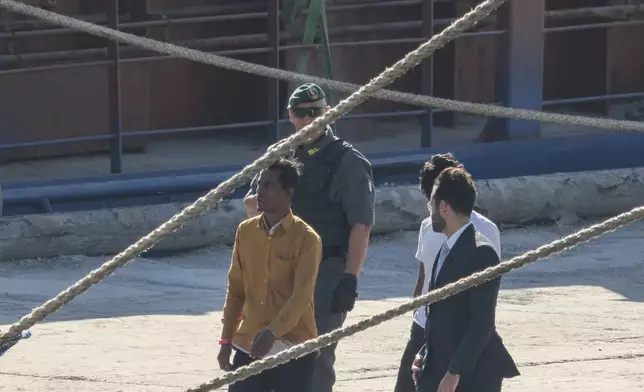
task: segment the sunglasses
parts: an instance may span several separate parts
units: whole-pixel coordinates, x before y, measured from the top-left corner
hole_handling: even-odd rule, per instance
[[[313,118],[314,118],[320,115],[324,112],[326,108],[319,107],[315,107],[301,108],[296,107],[290,109],[294,116],[298,118],[303,118],[307,116]]]

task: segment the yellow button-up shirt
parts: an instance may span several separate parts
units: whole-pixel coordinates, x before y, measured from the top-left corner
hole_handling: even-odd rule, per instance
[[[317,233],[307,224],[289,211],[283,220],[273,228],[269,228],[262,215],[243,221],[237,230],[228,277],[227,290],[223,313],[222,339],[232,339],[234,345],[249,352],[254,338],[262,329],[269,327],[278,338],[296,344],[318,337],[314,319],[313,300],[314,289],[321,257],[321,240]]]

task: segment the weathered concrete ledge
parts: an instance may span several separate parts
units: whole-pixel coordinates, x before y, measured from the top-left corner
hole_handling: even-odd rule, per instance
[[[506,224],[520,224],[530,221],[547,219],[558,220],[563,217],[578,216],[583,217],[615,214],[626,211],[644,203],[644,168],[570,173],[476,181],[480,206],[487,209],[491,220]],[[115,209],[9,217],[0,219],[0,261],[82,254],[89,255],[116,254],[182,210],[189,203],[176,203]],[[237,226],[245,217],[241,199],[221,202],[217,208],[186,224],[182,230],[169,235],[155,246],[155,250],[172,251],[186,250],[218,244],[231,244]],[[377,206],[375,234],[407,229],[415,229],[427,215],[426,201],[416,185],[380,187],[376,192]]]

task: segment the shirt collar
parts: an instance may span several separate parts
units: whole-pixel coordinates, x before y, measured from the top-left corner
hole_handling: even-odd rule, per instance
[[[471,220],[470,222],[468,222],[460,228],[451,236],[446,240],[446,243],[450,250],[451,249],[452,249],[457,241],[461,235],[465,230],[471,224]]]
[[[294,217],[292,212],[289,208],[289,210],[285,217],[279,222],[272,227],[269,227],[264,215],[263,213],[258,220],[257,227],[262,228],[266,230],[272,234],[279,226],[283,227],[285,231],[288,231],[294,222]]]
[[[312,156],[329,145],[333,141],[337,138],[336,137],[333,132],[331,128],[327,126],[324,135],[318,140],[310,144],[303,145],[297,149],[297,154],[305,154],[308,156]]]

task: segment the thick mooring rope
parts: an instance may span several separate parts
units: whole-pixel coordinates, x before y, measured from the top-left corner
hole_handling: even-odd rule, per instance
[[[298,83],[313,82],[338,92],[353,93],[360,90],[361,86],[353,84],[277,69],[179,46],[169,43],[157,41],[101,26],[44,10],[11,0],[0,0],[0,7],[61,26],[124,43],[137,46],[174,57],[216,66],[226,69]],[[567,125],[592,127],[622,131],[644,131],[644,123],[640,122],[568,115],[474,103],[381,89],[372,93],[371,97],[429,108],[436,108],[479,115],[527,120]],[[469,14],[457,20],[435,39],[466,18]],[[466,25],[465,30],[472,27],[486,16],[477,19],[471,25]],[[499,4],[495,4],[490,11],[498,8]]]
[[[0,342],[15,336],[49,315],[127,262],[152,246],[165,235],[180,228],[182,224],[216,204],[220,199],[248,181],[254,175],[291,149],[319,133],[324,126],[363,101],[381,87],[390,83],[462,32],[471,27],[506,0],[488,0],[482,4],[400,61],[319,118],[314,123],[280,143],[273,146],[262,157],[216,188],[164,224],[88,275],[11,326],[8,332],[0,336]],[[188,391],[208,391],[241,380],[309,353],[388,320],[411,311],[424,304],[432,303],[498,277],[512,270],[565,250],[640,219],[644,218],[644,207],[640,207],[620,215],[492,267],[355,324],[332,332],[294,347],[273,357],[269,357],[192,389]],[[644,126],[636,122],[605,120],[510,109],[511,113],[506,116],[493,113],[488,110],[505,109],[486,105],[478,105],[486,107],[486,112],[480,114],[551,122],[580,121],[571,124],[595,126],[613,129],[644,130]],[[0,6],[21,13],[37,17],[39,13],[46,13],[41,19],[98,35],[121,40],[115,34],[125,34],[54,14],[10,0],[0,0]],[[73,23],[89,25],[84,27],[104,29],[107,32],[98,33],[79,28]],[[531,115],[544,116],[548,119],[521,117],[517,112]],[[298,74],[298,81],[319,81],[309,76],[302,80]],[[457,104],[476,105],[474,104],[443,100]],[[598,125],[590,125],[587,120],[596,120]],[[67,19],[71,26],[56,18]],[[452,108],[458,111],[469,111],[462,108]],[[430,97],[420,97],[425,100],[436,98]]]
[[[237,188],[244,185],[262,170],[296,147],[320,133],[325,126],[361,103],[376,91],[389,84],[437,50],[455,38],[462,32],[472,27],[507,0],[487,0],[410,53],[331,109],[308,126],[269,149],[264,155],[235,175],[215,188],[153,231],[133,244],[74,284],[32,311],[10,327],[8,331],[0,335],[0,342],[16,336],[58,310],[64,305],[90,288],[143,252],[149,249],[166,235],[179,229],[189,220],[199,216]],[[113,39],[117,39],[119,32],[43,10],[10,0],[0,0],[0,6],[9,10]],[[153,45],[154,41],[132,36],[141,40],[150,41]]]
[[[406,314],[421,306],[433,303],[493,279],[498,278],[503,274],[569,249],[638,220],[644,219],[644,205],[595,225],[588,227],[568,236],[491,267],[404,303],[388,310],[346,327],[338,329],[293,347],[274,356],[268,357],[224,375],[204,384],[188,390],[187,392],[203,392],[219,388],[225,385],[242,380],[266,370],[313,352],[336,342],[344,338],[378,325],[393,318]]]

